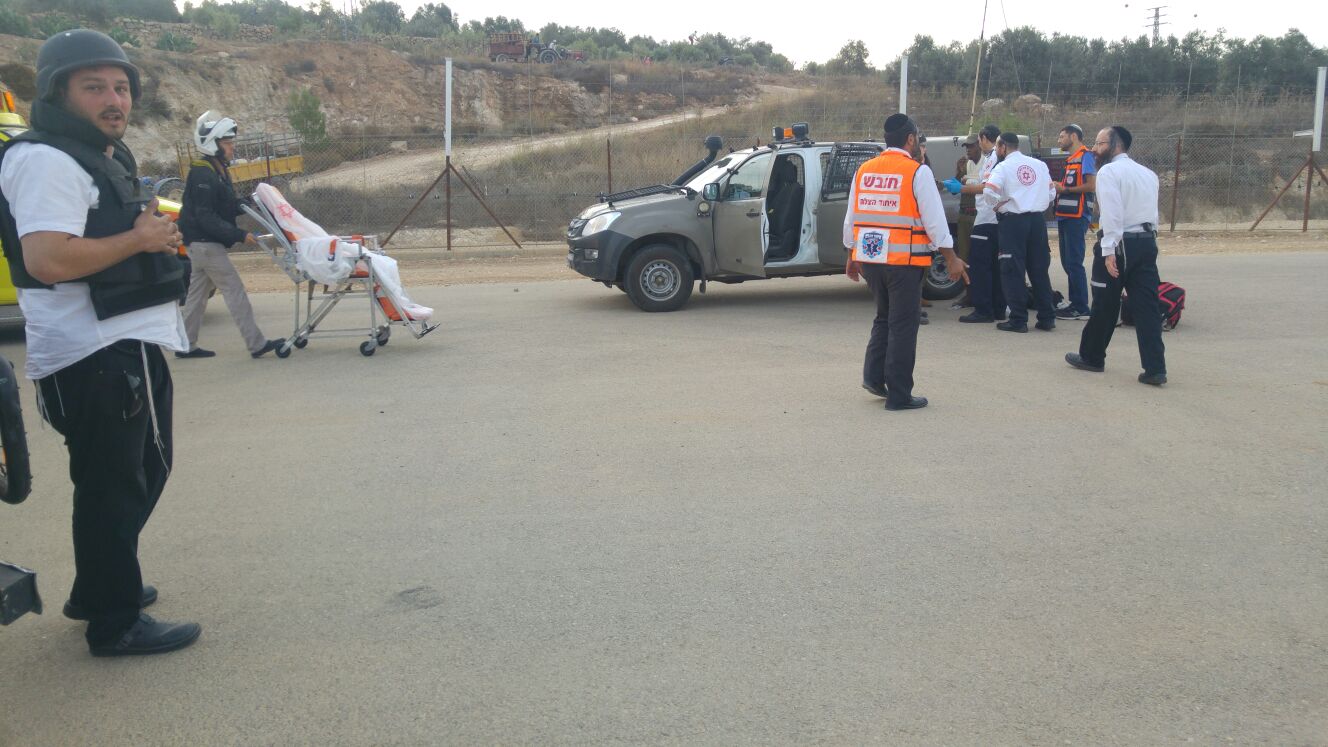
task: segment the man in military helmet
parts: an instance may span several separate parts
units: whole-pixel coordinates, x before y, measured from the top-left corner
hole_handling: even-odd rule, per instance
[[[94,656],[158,654],[192,645],[202,631],[198,624],[158,622],[141,611],[157,599],[156,589],[143,584],[137,555],[138,537],[164,489],[172,464],[172,381],[162,349],[187,351],[187,340],[177,301],[183,291],[182,267],[176,252],[182,238],[173,223],[156,213],[156,202],[138,180],[135,159],[122,140],[140,90],[139,72],[116,42],[99,32],[79,28],[54,35],[39,49],[32,129],[10,140],[0,153],[0,221],[5,252],[27,325],[26,375],[37,383],[39,411],[66,442],[74,486],[73,539],[76,574],[64,614],[88,622],[85,638]]]

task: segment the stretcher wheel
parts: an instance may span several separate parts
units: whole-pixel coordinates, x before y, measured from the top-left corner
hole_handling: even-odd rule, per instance
[[[283,359],[288,358],[291,354],[293,349],[284,345],[278,347],[275,351],[276,357]]]
[[[384,328],[378,332],[376,339],[378,347],[385,346],[388,344],[390,337],[390,328]]]
[[[362,342],[359,348],[360,351],[363,356],[368,357],[373,355],[377,347],[376,341],[372,340],[367,340]]]
[[[299,337],[294,341],[294,345],[296,348],[303,349],[308,346],[308,339],[304,337]]]
[[[23,502],[30,494],[31,478],[28,447],[23,423],[17,379],[8,361],[0,356],[0,500],[14,505]]]

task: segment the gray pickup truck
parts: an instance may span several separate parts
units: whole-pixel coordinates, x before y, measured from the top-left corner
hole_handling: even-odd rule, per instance
[[[766,278],[816,276],[843,273],[848,256],[841,237],[850,187],[859,166],[885,149],[882,143],[869,141],[819,143],[810,139],[805,125],[775,129],[776,137],[770,144],[721,155],[713,137],[707,141],[712,155],[670,185],[658,185],[603,196],[573,219],[568,226],[568,266],[595,281],[624,290],[635,305],[646,311],[673,311],[684,306],[699,279],[704,294],[707,282],[737,283]],[[962,150],[962,136],[928,137],[928,155],[938,179],[950,178]],[[924,295],[931,299],[950,299],[962,292],[962,284],[950,280],[939,254],[926,276]],[[953,232],[959,199],[941,191]]]

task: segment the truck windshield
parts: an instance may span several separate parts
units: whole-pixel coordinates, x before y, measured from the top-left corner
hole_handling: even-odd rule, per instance
[[[736,155],[730,155],[717,160],[686,183],[684,186],[698,192],[707,184],[718,181],[726,171],[737,159]]]

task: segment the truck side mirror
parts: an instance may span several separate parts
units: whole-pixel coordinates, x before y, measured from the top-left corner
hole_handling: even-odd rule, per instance
[[[702,198],[709,201],[715,201],[719,199],[719,183],[710,183],[703,186]]]

